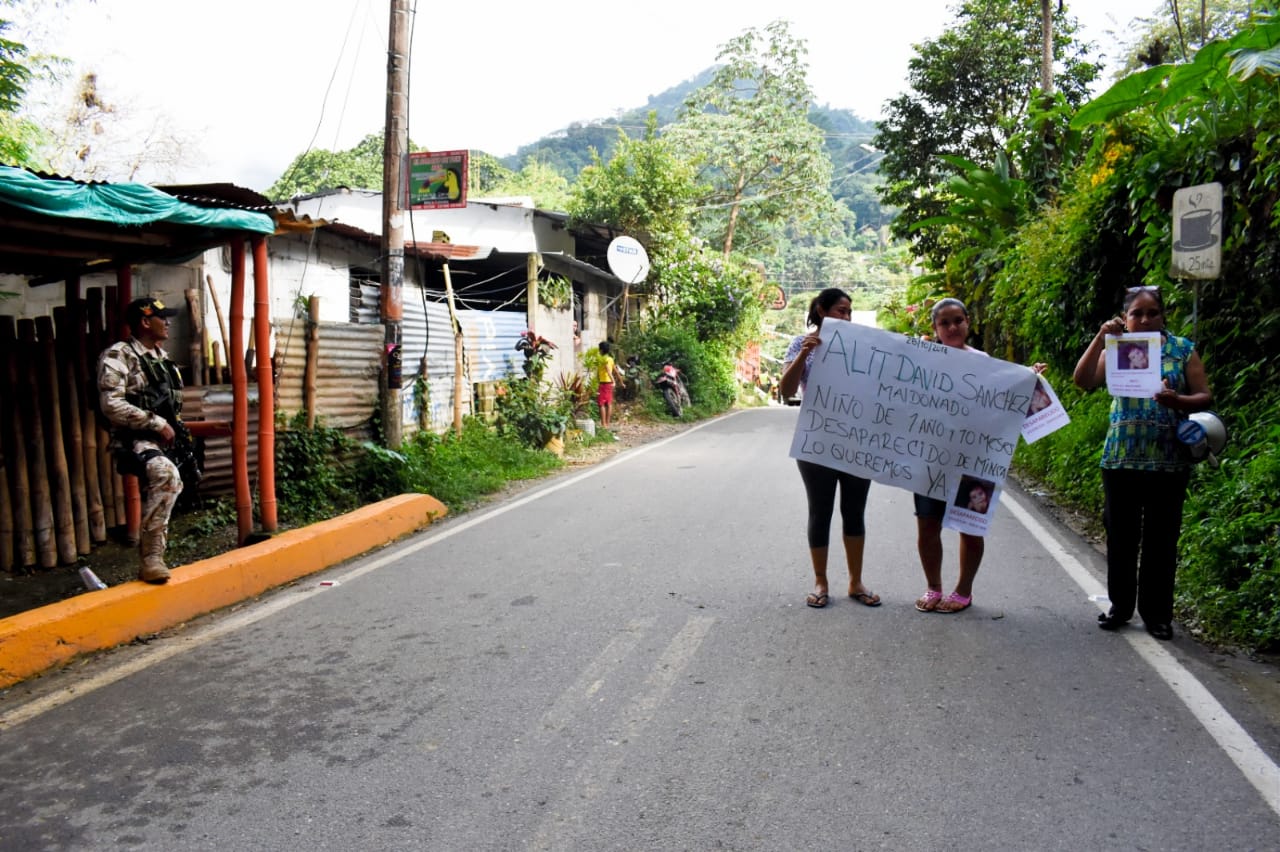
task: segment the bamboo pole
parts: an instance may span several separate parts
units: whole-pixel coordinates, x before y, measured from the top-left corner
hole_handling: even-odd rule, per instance
[[[51,568],[57,565],[58,551],[56,542],[53,505],[45,445],[45,427],[40,402],[41,398],[37,368],[38,352],[34,320],[22,319],[18,321],[19,359],[26,367],[21,377],[23,409],[27,416],[26,441],[32,500],[36,561],[40,567]]]
[[[13,393],[8,377],[8,368],[0,369],[0,571],[9,572],[20,566],[18,560],[17,532],[15,527],[13,499],[10,488],[9,465],[12,444],[12,430],[9,425],[17,416],[12,403]],[[9,342],[0,333],[0,364],[11,364],[12,360]],[[11,323],[12,317],[0,317],[4,321]]]
[[[210,371],[211,375],[210,384],[226,384],[226,379],[223,367],[223,361],[219,342],[213,341],[211,344],[211,366]]]
[[[253,325],[259,350],[258,355],[257,381],[259,393],[258,457],[260,520],[264,532],[274,533],[278,528],[274,459],[275,431],[275,390],[270,349],[270,306],[268,280],[268,255],[265,236],[254,235],[251,240],[254,263],[254,308]]]
[[[117,498],[116,481],[109,446],[110,438],[105,426],[105,421],[98,413],[100,409],[97,380],[97,363],[99,355],[105,348],[107,321],[103,289],[91,288],[87,294],[87,313],[91,360],[86,366],[89,381],[86,385],[94,414],[93,421],[96,440],[96,465],[106,528],[111,529],[124,524],[122,508],[117,512]]]
[[[15,568],[15,534],[12,507],[9,488],[6,459],[2,443],[0,443],[0,571],[9,572]],[[7,417],[7,407],[0,399],[0,417]]]
[[[68,316],[68,307],[54,307],[54,335],[50,346],[54,354],[62,416],[62,435],[64,440],[59,443],[64,453],[64,465],[67,470],[76,554],[88,555],[92,548],[89,527],[82,447],[83,437],[80,417],[81,409],[74,361],[69,342],[72,333]]]
[[[14,563],[20,567],[36,565],[33,511],[31,497],[30,474],[26,449],[26,431],[19,401],[20,386],[18,365],[20,357],[14,317],[0,315],[0,352],[5,368],[0,378],[3,382],[2,396],[11,403],[11,416],[3,421],[9,427],[6,432],[8,451],[13,478],[11,485],[14,532]]]
[[[75,515],[72,505],[71,484],[63,430],[59,370],[54,340],[54,326],[52,317],[45,316],[35,319],[37,337],[36,350],[39,368],[38,378],[41,389],[41,405],[47,439],[45,450],[50,486],[54,525],[54,540],[59,564],[68,565],[76,562],[77,550]]]
[[[227,364],[230,365],[233,349],[228,332],[226,320],[223,313],[223,309],[211,275],[206,275],[210,296],[213,303],[219,327],[222,348],[227,354]],[[231,380],[223,373],[219,364],[219,369],[215,383],[222,384]],[[244,261],[243,254],[243,244],[240,248],[241,255],[240,259],[241,269],[243,270]],[[232,262],[234,270],[236,261],[233,256]],[[215,347],[215,364],[217,359],[217,351]]]
[[[81,300],[77,285],[70,315],[73,326],[71,341],[76,382],[81,391],[79,395],[82,463],[86,495],[86,508],[91,544],[106,541],[107,522],[99,468],[99,427],[96,414],[97,379],[95,365],[90,363],[90,357],[96,358],[96,353],[91,353],[92,332],[88,328],[85,301]],[[100,301],[97,306],[100,315]]]
[[[191,385],[200,386],[205,383],[204,372],[204,354],[203,341],[205,337],[204,324],[200,305],[198,289],[193,288],[185,290],[185,295],[191,319],[191,340],[189,346]]]
[[[247,457],[248,435],[248,413],[247,378],[244,372],[242,359],[230,358],[232,373],[233,412],[232,417],[232,462],[237,518],[238,544],[244,545],[252,532],[252,497],[249,481]],[[231,302],[233,323],[231,345],[234,352],[241,351],[244,336],[243,307],[245,287],[245,258],[243,238],[235,238],[231,240],[232,269]]]
[[[141,502],[140,485],[136,476],[122,476],[117,474],[118,491],[125,528],[124,540],[131,545],[135,544],[139,541],[141,520]],[[132,275],[132,268],[126,265],[116,269],[116,284],[114,303],[108,303],[113,321],[109,327],[113,332],[109,344],[124,339],[132,335],[125,316],[127,305],[133,300]]]

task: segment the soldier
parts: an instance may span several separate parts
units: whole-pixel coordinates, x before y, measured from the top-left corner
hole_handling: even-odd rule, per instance
[[[159,345],[169,337],[169,319],[179,312],[150,297],[131,301],[124,314],[132,336],[107,348],[99,357],[98,382],[101,412],[112,426],[112,447],[119,473],[137,475],[143,496],[139,546],[141,559],[140,580],[158,584],[167,582],[171,574],[164,561],[169,518],[184,484],[178,466],[165,452],[172,454],[176,443],[187,443],[185,451],[189,453],[189,433],[179,420],[182,380],[175,365]]]

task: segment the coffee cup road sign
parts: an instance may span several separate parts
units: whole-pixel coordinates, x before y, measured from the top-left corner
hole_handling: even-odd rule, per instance
[[[1175,278],[1194,279],[1213,279],[1219,277],[1221,265],[1222,220],[1222,185],[1215,182],[1181,189],[1175,192],[1173,203],[1173,240],[1170,276]]]

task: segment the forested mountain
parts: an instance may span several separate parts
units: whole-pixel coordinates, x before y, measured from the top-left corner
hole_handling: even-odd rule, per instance
[[[641,135],[649,113],[656,113],[659,128],[670,123],[689,94],[707,85],[716,69],[709,68],[683,82],[649,98],[645,105],[624,112],[613,118],[573,123],[563,130],[519,148],[515,154],[500,160],[504,166],[516,172],[531,158],[554,169],[571,181],[590,161],[593,148],[606,160],[613,154],[619,129],[631,136]],[[877,228],[888,220],[870,186],[878,153],[866,148],[876,132],[875,123],[860,118],[851,111],[815,105],[810,111],[810,120],[823,131],[833,168],[832,195],[855,213],[858,227],[869,226]]]

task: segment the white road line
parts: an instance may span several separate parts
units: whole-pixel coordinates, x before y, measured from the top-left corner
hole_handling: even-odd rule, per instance
[[[258,622],[305,600],[315,593],[335,594],[335,587],[304,589],[293,595],[276,597],[207,627],[200,627],[180,639],[166,639],[164,644],[149,647],[127,661],[113,665],[107,670],[20,705],[0,715],[0,730],[8,729],[177,655],[199,647],[217,638]],[[700,423],[670,437],[629,450],[547,487],[448,527],[440,532],[398,547],[393,546],[382,556],[365,561],[342,575],[340,581],[355,578],[376,570],[465,530],[586,479],[614,466],[738,413],[738,411]]]
[[[1280,768],[1204,686],[1153,638],[1143,631],[1125,630],[1125,638],[1178,697],[1261,795],[1273,812],[1280,816]],[[1000,501],[1013,515],[1042,545],[1090,599],[1105,594],[1105,587],[1078,560],[1059,545],[1055,537],[1006,491]],[[1104,611],[1107,605],[1099,604]]]
[[[716,620],[714,616],[694,616],[689,619],[655,663],[640,692],[619,714],[624,721],[620,732],[605,745],[597,746],[586,760],[572,785],[560,793],[558,800],[574,808],[574,813],[549,812],[540,825],[529,845],[540,850],[563,847],[557,840],[561,826],[581,827],[581,823],[575,815],[584,804],[594,799],[603,787],[600,779],[612,778],[631,750],[623,746],[634,746],[639,742],[643,731],[667,697],[676,680],[683,674]]]

